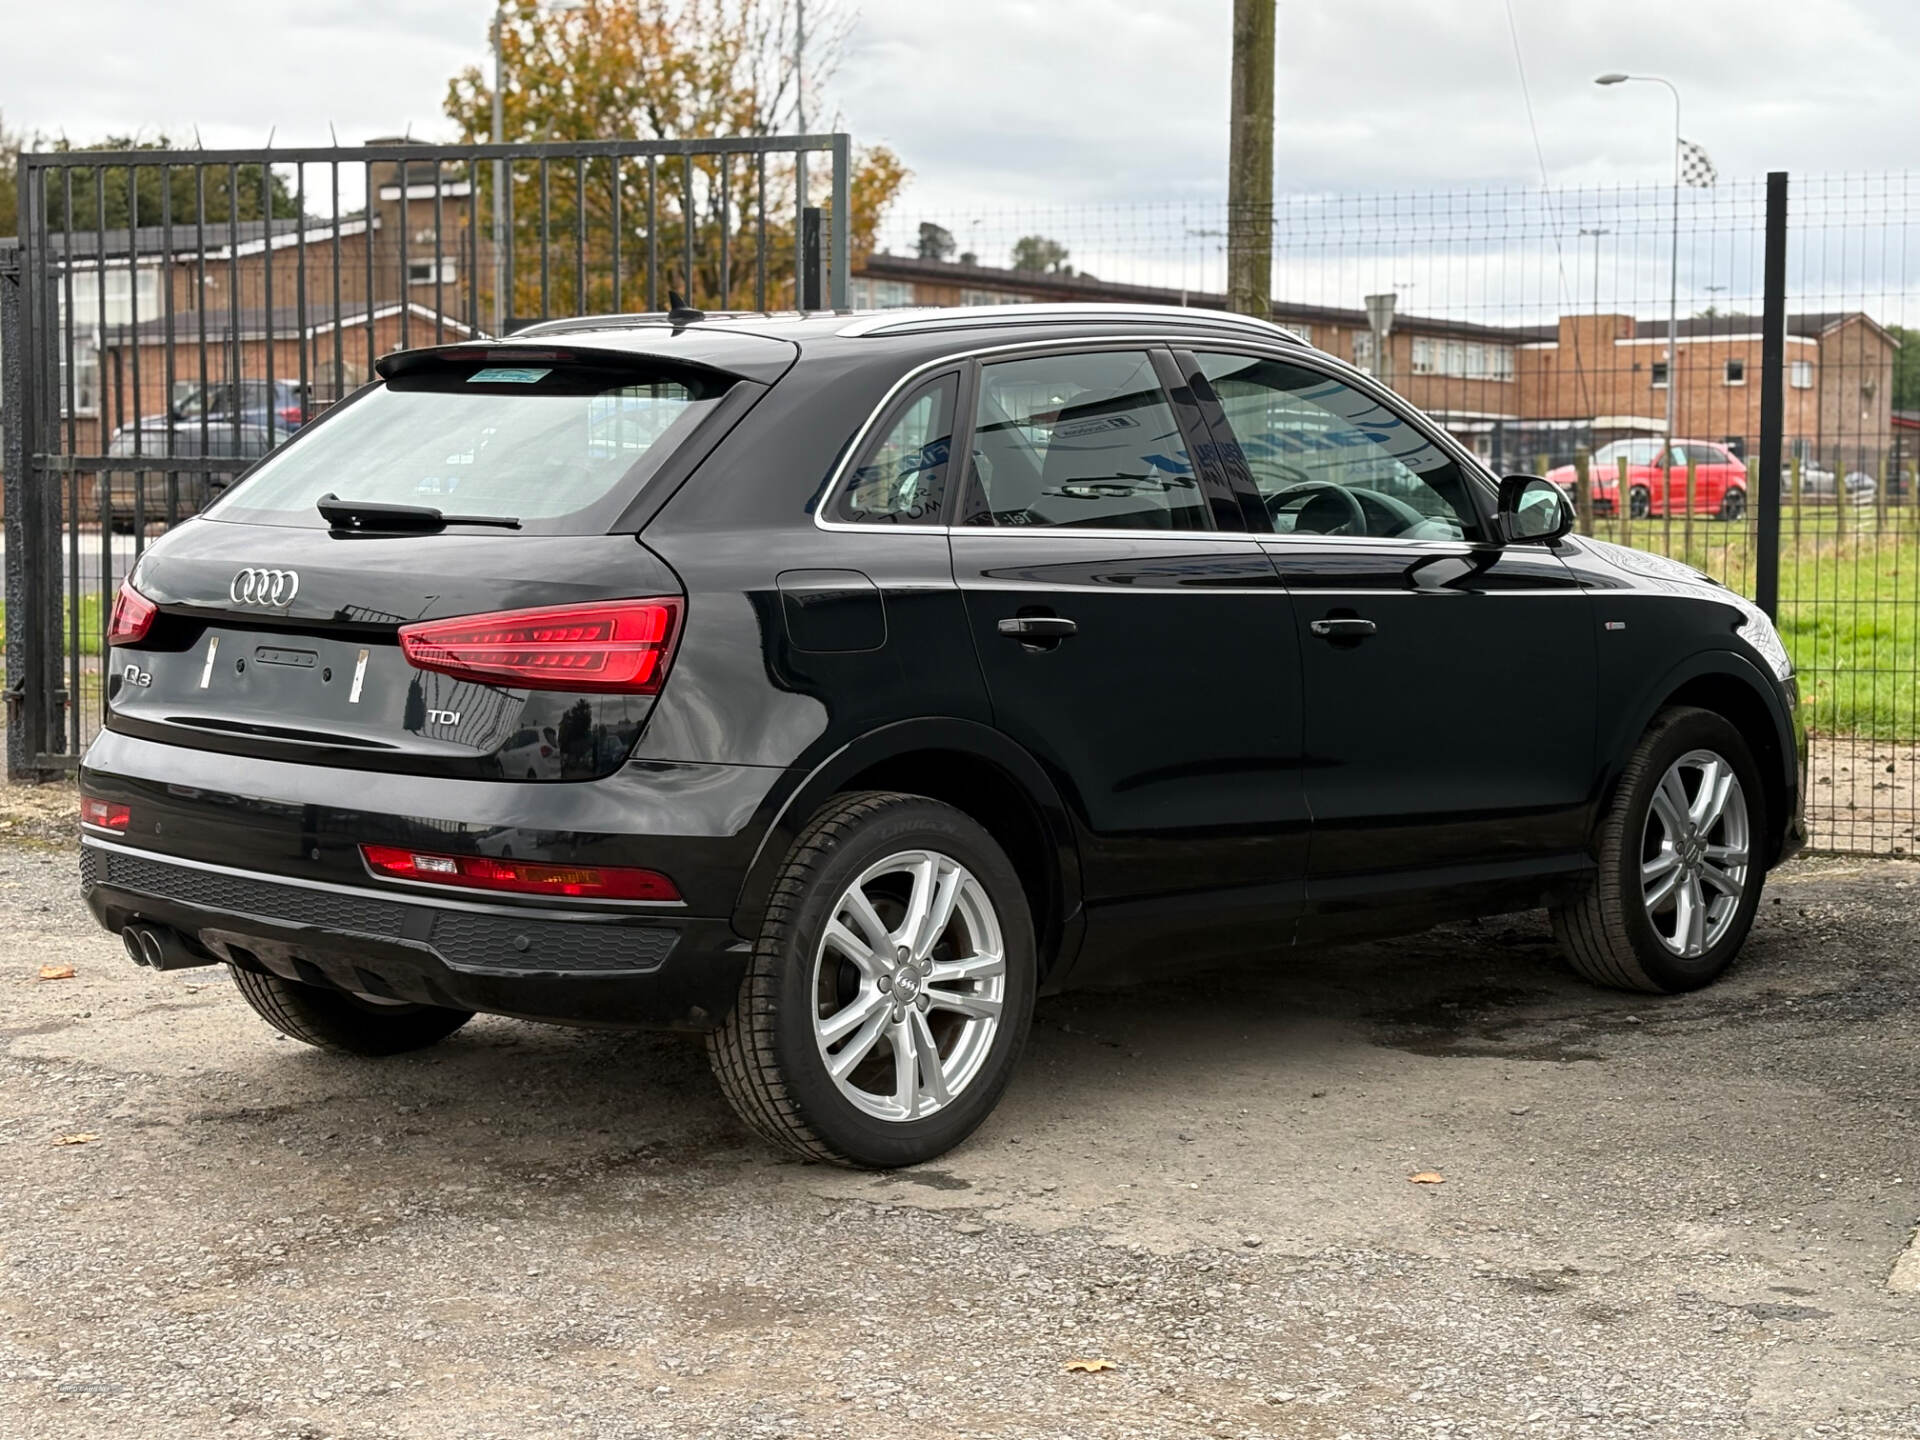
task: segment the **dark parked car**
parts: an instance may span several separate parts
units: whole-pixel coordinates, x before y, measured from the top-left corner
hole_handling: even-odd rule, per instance
[[[96,510],[114,530],[128,531],[162,521],[172,524],[201,510],[234,476],[233,466],[210,470],[143,470],[132,468],[103,471],[96,482]],[[275,432],[259,425],[224,423],[204,427],[197,421],[173,421],[158,418],[115,430],[107,453],[118,458],[208,458],[251,462],[288,437],[285,431]]]
[[[158,969],[222,962],[267,1022],[310,1044],[375,1055],[432,1044],[479,1010],[562,1022],[701,1030],[723,1089],[750,1126],[805,1157],[883,1167],[936,1156],[981,1123],[1009,1081],[1037,992],[1120,973],[1546,905],[1571,963],[1604,984],[1674,993],[1714,979],[1747,936],[1767,869],[1802,844],[1803,743],[1791,666],[1768,620],[1741,598],[1679,563],[1567,535],[1567,507],[1547,480],[1492,477],[1438,428],[1357,371],[1262,323],[1188,309],[1030,307],[799,318],[612,318],[547,324],[502,342],[404,352],[196,519],[150,546],[115,608],[107,727],[84,759],[82,881],[94,914]]]
[[[183,386],[172,408],[173,421],[199,424],[203,417],[209,425],[240,423],[270,431],[277,444],[307,421],[309,401],[306,389],[295,379],[249,378]]]

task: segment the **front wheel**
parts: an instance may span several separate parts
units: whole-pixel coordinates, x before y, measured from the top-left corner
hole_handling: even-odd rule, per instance
[[[1649,517],[1651,513],[1650,491],[1646,487],[1636,486],[1631,488],[1629,496],[1629,516],[1633,519],[1644,519]]]
[[[887,1168],[928,1161],[959,1143],[992,1112],[1009,1080],[1030,1023],[1037,969],[1031,917],[1019,877],[995,840],[968,815],[930,799],[885,791],[839,796],[816,815],[791,849],[774,888],[753,959],[731,1014],[709,1040],[709,1059],[726,1097],[743,1120],[763,1137],[804,1158],[858,1167]]]
[[[1657,993],[1674,993],[1709,984],[1733,961],[1751,926],[1763,886],[1764,794],[1752,755],[1736,728],[1718,713],[1677,706],[1657,716],[1626,765],[1600,829],[1597,872],[1583,893],[1550,909],[1555,934],[1574,969],[1599,984]]]

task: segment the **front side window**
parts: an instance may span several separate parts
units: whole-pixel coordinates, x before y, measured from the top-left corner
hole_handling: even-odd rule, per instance
[[[1210,529],[1207,509],[1171,405],[1146,351],[1067,354],[984,366],[972,442],[972,474],[981,501],[971,522],[1005,527],[1040,526],[1176,531]]]
[[[847,524],[945,524],[944,506],[950,457],[957,379],[950,374],[925,384],[893,411],[868,449],[862,454],[848,482],[836,499],[830,518]]]
[[[1198,356],[1276,531],[1416,539],[1462,539],[1478,535],[1478,521],[1465,476],[1455,460],[1398,413],[1363,392],[1319,372],[1270,358],[1215,353]]]

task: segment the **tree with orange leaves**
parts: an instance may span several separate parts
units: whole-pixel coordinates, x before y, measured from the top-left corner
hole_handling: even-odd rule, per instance
[[[692,303],[723,308],[749,308],[763,262],[770,308],[794,305],[796,180],[791,156],[767,156],[764,174],[752,156],[699,156],[691,161],[595,158],[511,166],[509,230],[517,256],[535,259],[514,267],[513,314],[585,312],[610,308],[615,300],[614,230],[619,228],[619,300],[627,308],[663,303],[667,289],[691,287]],[[509,143],[609,139],[705,139],[773,135],[792,125],[798,88],[791,50],[792,0],[586,0],[574,9],[554,10],[535,0],[510,0],[501,16],[503,138]],[[892,152],[878,145],[856,153],[849,194],[853,264],[870,252],[878,224],[910,173]],[[443,108],[469,142],[491,138],[493,90],[479,68],[469,68],[451,80]],[[844,14],[817,0],[810,8],[809,86],[829,75],[845,30]],[[828,166],[816,160],[808,175],[808,204],[828,202]],[[492,166],[478,166],[482,187],[491,187]],[[549,263],[543,285],[537,257],[544,249]]]

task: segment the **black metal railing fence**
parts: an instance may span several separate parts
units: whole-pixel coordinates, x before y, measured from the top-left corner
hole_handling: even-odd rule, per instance
[[[194,513],[239,473],[367,379],[385,352],[510,331],[542,318],[666,308],[672,295],[715,311],[846,307],[851,256],[850,138],[837,134],[675,142],[607,141],[521,145],[376,143],[365,147],[255,151],[60,151],[19,157],[20,239],[0,259],[0,431],[5,437],[8,771],[15,776],[55,773],[74,764],[103,717],[102,655],[113,595],[152,535]]]

